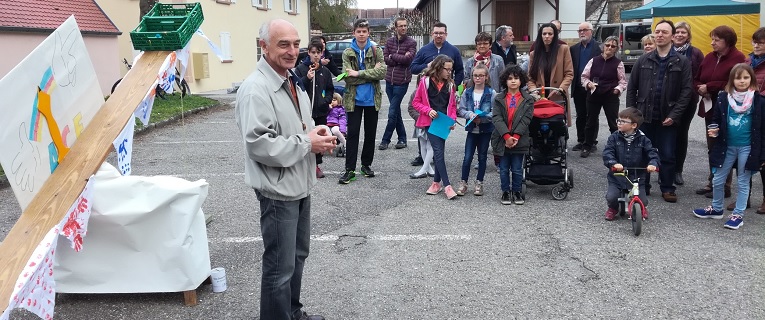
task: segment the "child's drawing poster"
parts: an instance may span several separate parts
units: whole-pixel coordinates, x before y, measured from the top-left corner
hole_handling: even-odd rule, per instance
[[[68,19],[0,81],[0,151],[0,163],[23,211],[47,179],[62,160],[104,102],[95,72],[74,16]]]

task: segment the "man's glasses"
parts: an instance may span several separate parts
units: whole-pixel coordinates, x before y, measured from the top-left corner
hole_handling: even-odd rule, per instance
[[[433,35],[438,36],[442,36],[446,35],[446,32],[433,32]]]
[[[591,31],[593,29],[579,29],[578,31],[577,29],[578,33],[582,33],[587,31]]]
[[[765,46],[765,42],[757,42],[753,41],[752,44],[754,46]]]
[[[620,125],[623,124],[632,124],[633,122],[628,120],[618,119],[617,118],[616,123]]]

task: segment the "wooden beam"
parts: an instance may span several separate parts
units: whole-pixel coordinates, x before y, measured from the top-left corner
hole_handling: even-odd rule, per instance
[[[80,136],[67,155],[44,184],[0,245],[0,310],[6,309],[18,277],[35,249],[47,232],[59,223],[85,187],[88,178],[96,172],[113,149],[113,142],[129,121],[134,119],[133,113],[155,81],[160,67],[170,52],[164,51],[145,52],[124,78],[117,89],[103,105]]]

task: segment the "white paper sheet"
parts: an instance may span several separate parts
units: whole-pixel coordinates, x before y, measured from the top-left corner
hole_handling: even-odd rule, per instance
[[[211,270],[205,221],[201,206],[207,196],[208,184],[203,180],[191,182],[179,178],[164,176],[147,177],[137,176],[121,176],[117,169],[105,163],[95,177],[93,193],[94,204],[88,227],[88,237],[83,250],[77,254],[60,242],[55,263],[55,276],[58,292],[71,293],[123,293],[146,292],[177,292],[196,289],[210,274]]]

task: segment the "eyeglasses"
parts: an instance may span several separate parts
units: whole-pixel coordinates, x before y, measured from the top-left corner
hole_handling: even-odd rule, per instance
[[[633,122],[628,120],[618,119],[617,118],[616,122],[618,125],[625,124],[632,124]]]
[[[618,46],[616,45],[608,44],[604,44],[604,47],[609,48],[615,48]]]
[[[581,29],[577,30],[579,32],[577,33],[587,32],[585,31],[590,31],[593,29]]]
[[[446,32],[433,32],[433,35],[438,36],[443,36],[447,34]]]
[[[491,44],[488,42],[480,42],[475,44],[477,45],[475,46],[488,46]]]
[[[450,72],[452,72],[453,68],[443,68],[443,70]]]
[[[400,25],[398,26],[396,27],[398,28],[408,28],[408,25]]]
[[[755,46],[765,46],[765,42],[758,42],[752,41],[752,45]]]
[[[484,78],[487,76],[484,74],[473,74],[472,76],[475,78]]]

